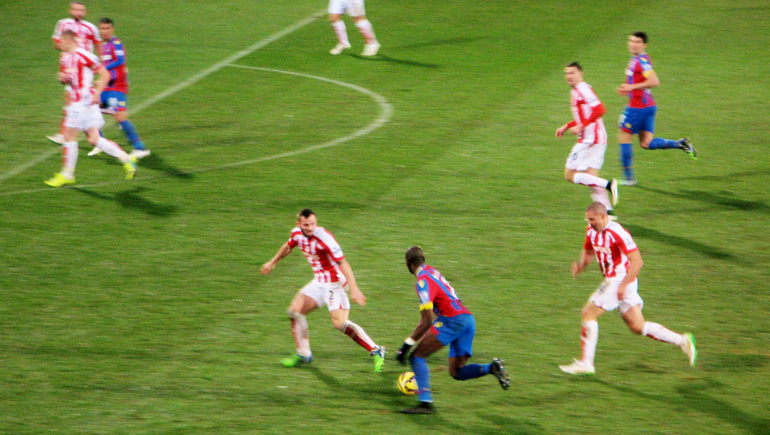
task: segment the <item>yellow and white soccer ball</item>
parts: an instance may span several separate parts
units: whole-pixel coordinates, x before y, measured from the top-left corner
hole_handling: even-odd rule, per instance
[[[406,395],[416,395],[418,388],[414,373],[410,371],[411,372],[405,372],[400,375],[397,382],[397,386],[402,393]]]

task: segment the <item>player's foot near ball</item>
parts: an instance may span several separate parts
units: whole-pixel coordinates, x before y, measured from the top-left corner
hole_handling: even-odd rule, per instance
[[[342,53],[344,50],[348,49],[352,46],[349,44],[338,43],[335,47],[330,50],[330,54],[334,55],[338,55]]]
[[[413,408],[408,408],[398,411],[405,414],[434,414],[434,409],[431,402],[420,402],[420,404]]]
[[[619,184],[623,186],[634,186],[637,184],[637,180],[634,178],[630,179],[623,179],[619,181]]]
[[[280,359],[281,364],[287,367],[296,367],[302,365],[310,364],[313,360],[312,355],[308,357],[303,357],[299,355],[294,355],[287,358]]]
[[[504,361],[500,359],[495,358],[490,365],[490,374],[496,377],[499,382],[501,387],[505,390],[509,389],[510,383],[510,379],[504,366]]]
[[[590,366],[579,360],[574,360],[573,364],[567,365],[560,365],[559,368],[565,373],[575,375],[592,375],[596,372],[594,366]]]
[[[681,347],[683,351],[687,356],[691,367],[694,367],[697,359],[697,353],[696,344],[694,336],[690,333],[686,333],[682,335],[684,335],[685,339],[685,343]]]
[[[689,139],[690,138],[683,138],[679,140],[680,145],[680,149],[681,149],[690,155],[692,159],[697,159],[698,155],[697,151]]]
[[[374,373],[381,373],[385,362],[386,349],[384,346],[380,346],[371,352],[372,357],[374,362]]]

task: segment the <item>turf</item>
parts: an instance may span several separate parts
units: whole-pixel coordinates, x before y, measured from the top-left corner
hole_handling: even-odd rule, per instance
[[[66,1],[51,6],[25,0],[1,3],[0,88],[5,103],[0,130],[0,433],[179,434],[239,433],[612,434],[770,434],[770,353],[769,304],[770,163],[764,138],[770,85],[765,60],[770,54],[770,8],[762,1],[599,2],[518,1],[368,2],[366,11],[384,47],[375,59],[358,56],[364,42],[348,20],[352,49],[337,57],[327,54],[335,40],[322,15],[225,66],[222,61],[323,11],[325,2],[298,0],[286,4],[263,1],[89,1],[89,20],[109,15],[126,46],[131,77],[132,120],[153,154],[141,161],[137,180],[122,182],[122,167],[110,157],[87,158],[83,139],[75,188],[51,189],[41,183],[60,166],[59,150],[43,137],[55,131],[61,111],[61,87],[55,82],[56,58],[49,37],[56,20],[66,15]],[[561,173],[572,141],[555,139],[555,129],[571,118],[563,65],[579,59],[587,79],[609,110],[604,119],[611,134],[626,101],[615,93],[627,61],[626,35],[641,28],[651,35],[649,52],[659,75],[657,137],[690,137],[702,156],[695,162],[679,151],[635,151],[639,186],[621,189],[620,222],[634,235],[646,263],[639,280],[647,318],[698,338],[699,361],[692,370],[677,347],[632,335],[614,314],[602,318],[594,378],[566,378],[557,368],[579,354],[579,310],[601,278],[595,267],[574,282],[568,268],[579,252],[589,192],[564,181]],[[323,309],[309,316],[315,363],[306,369],[284,369],[277,361],[294,351],[285,310],[295,292],[312,277],[305,260],[295,252],[266,277],[257,272],[287,238],[298,209],[310,206],[340,242],[369,302],[350,314],[377,342],[395,350],[420,319],[412,279],[403,264],[403,251],[414,243],[424,247],[429,263],[443,272],[478,319],[473,362],[504,358],[512,375],[512,388],[504,393],[492,378],[457,383],[446,373],[446,350],[430,358],[437,415],[405,417],[395,411],[415,403],[394,385],[403,370],[390,355],[383,374],[373,374],[367,353],[333,328]],[[607,178],[621,175],[613,138],[602,171]],[[129,148],[121,131],[109,123],[104,135]]]

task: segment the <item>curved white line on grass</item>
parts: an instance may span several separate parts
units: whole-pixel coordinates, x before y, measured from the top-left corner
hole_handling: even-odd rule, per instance
[[[313,145],[297,150],[259,158],[241,161],[214,167],[181,171],[175,175],[191,174],[238,167],[268,161],[299,155],[322,149],[333,147],[368,134],[386,124],[392,118],[393,108],[386,98],[368,89],[352,84],[318,76],[295,72],[275,69],[236,65],[226,65],[232,67],[284,74],[317,80],[348,88],[368,96],[374,100],[380,108],[380,113],[379,117],[366,126],[346,136],[328,141],[321,144]],[[6,196],[44,191],[59,191],[63,189],[43,188],[23,191],[0,193],[0,196]],[[86,187],[93,187],[125,183],[125,181],[112,181],[103,183],[87,184],[77,184],[69,188]],[[156,176],[136,178],[133,182],[171,177],[173,175],[156,175]]]
[[[131,111],[134,114],[196,83],[202,79],[218,71],[234,62],[303,27],[315,21],[324,15],[325,10],[315,13],[311,16],[304,19],[264,39],[218,63],[198,73],[184,81],[175,85],[134,107]],[[37,156],[30,161],[15,168],[4,174],[0,174],[0,183],[38,164],[56,154],[61,152],[61,148],[56,147]]]
[[[194,173],[236,167],[293,156],[335,146],[349,141],[365,135],[381,127],[388,122],[392,116],[393,110],[392,105],[388,102],[386,98],[368,89],[352,84],[322,77],[302,73],[266,68],[237,65],[228,65],[233,67],[278,73],[313,79],[330,83],[351,89],[364,94],[372,98],[379,106],[381,111],[380,116],[367,126],[349,135],[326,142],[321,144],[309,146],[301,149],[275,155],[237,162],[211,168],[207,168],[187,171],[184,173]]]

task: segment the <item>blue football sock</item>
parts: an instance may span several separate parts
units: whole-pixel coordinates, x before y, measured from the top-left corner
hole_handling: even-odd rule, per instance
[[[652,150],[655,149],[680,149],[680,141],[669,140],[661,138],[654,138],[650,143],[648,149]]]
[[[421,402],[433,402],[432,393],[430,389],[430,371],[426,360],[421,357],[412,357],[412,368],[414,372],[418,387],[418,397]]]
[[[141,150],[145,150],[146,148],[139,136],[134,126],[129,120],[120,122],[120,125],[125,134],[128,139],[133,145],[134,149]]]
[[[620,163],[624,170],[626,180],[634,180],[633,168],[633,148],[631,143],[622,143],[619,145],[620,151]]]
[[[460,369],[456,378],[458,380],[465,380],[478,378],[489,374],[489,370],[490,364],[470,364],[472,365],[467,365]]]

